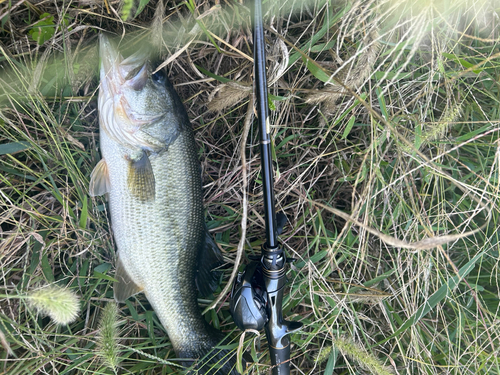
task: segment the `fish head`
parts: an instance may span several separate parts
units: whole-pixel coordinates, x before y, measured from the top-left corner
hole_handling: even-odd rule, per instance
[[[180,119],[176,112],[180,101],[171,84],[168,80],[164,69],[154,73],[147,47],[141,49],[124,59],[116,44],[107,36],[101,33],[100,40],[100,54],[101,60],[99,102],[100,124],[108,136],[125,147],[136,150],[145,150],[158,152],[167,147],[169,143],[173,142],[184,122],[184,118]]]

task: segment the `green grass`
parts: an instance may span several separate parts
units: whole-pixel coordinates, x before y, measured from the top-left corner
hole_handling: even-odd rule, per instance
[[[284,308],[285,318],[304,322],[304,328],[292,336],[292,374],[442,374],[500,374],[499,277],[500,122],[500,32],[496,19],[500,4],[491,1],[419,2],[352,2],[319,0],[288,7],[272,2],[266,20],[272,103],[271,119],[275,159],[277,208],[285,212],[289,220],[281,239],[290,257],[298,259],[291,267]],[[165,3],[165,14],[155,17],[157,2],[135,1],[125,22],[116,1],[103,2],[66,2],[64,8],[48,3],[0,3],[0,266],[2,271],[0,289],[1,372],[9,374],[171,374],[180,373],[169,338],[143,295],[136,296],[112,311],[115,252],[105,200],[88,196],[89,175],[99,158],[97,101],[98,77],[97,35],[101,29],[126,35],[129,49],[145,38],[153,18],[156,31],[163,29],[162,60],[179,53],[169,64],[169,76],[184,101],[196,132],[203,175],[207,223],[229,263],[219,293],[228,281],[241,235],[243,187],[240,148],[246,147],[248,196],[245,256],[259,253],[264,236],[257,129],[251,128],[245,145],[241,143],[250,92],[245,89],[252,81],[252,51],[249,8],[233,1],[213,2]],[[30,294],[45,285],[57,285],[74,293],[80,299],[80,312],[74,322],[60,326],[28,302]],[[251,368],[254,373],[267,374],[270,364],[265,336],[247,333],[244,345],[256,362]],[[204,316],[238,343],[240,335],[233,323],[226,298]],[[433,236],[436,242],[422,249],[410,246]],[[42,31],[38,31],[43,13],[54,16]],[[200,300],[202,310],[212,303],[213,298]]]

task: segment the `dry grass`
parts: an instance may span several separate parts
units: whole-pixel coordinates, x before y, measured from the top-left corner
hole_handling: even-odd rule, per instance
[[[500,33],[498,1],[311,1],[272,2],[266,15],[272,130],[276,163],[276,201],[289,220],[281,239],[289,254],[298,260],[292,267],[285,308],[286,318],[303,321],[305,328],[292,336],[292,374],[348,374],[390,371],[400,374],[500,374],[499,290],[498,286],[499,226]],[[233,264],[241,234],[243,175],[247,176],[248,189],[246,254],[258,253],[264,237],[257,131],[251,128],[246,144],[242,142],[252,79],[252,38],[248,4],[233,2],[164,2],[164,13],[153,0],[134,18],[136,2],[126,22],[119,17],[131,1],[59,1],[0,2],[0,265],[2,273],[0,312],[1,371],[8,374],[151,373],[178,373],[174,353],[165,332],[142,295],[119,306],[120,340],[111,370],[96,351],[101,313],[113,294],[114,248],[104,200],[88,197],[88,176],[99,159],[96,104],[98,56],[96,50],[97,34],[103,30],[122,36],[131,50],[146,39],[159,50],[159,59],[167,64],[170,78],[184,101],[196,132],[203,175],[207,221],[229,264]],[[56,284],[74,291],[81,299],[81,314],[74,323],[64,327],[34,313],[20,296],[44,284]],[[237,338],[226,301],[205,315],[215,326]],[[263,334],[260,347],[246,336],[246,344],[257,362],[252,368],[253,373],[267,373],[270,363]],[[422,250],[388,242],[383,236],[411,243],[447,235],[451,236]],[[242,170],[241,147],[246,147],[246,174]],[[357,221],[348,220],[334,210],[342,211]],[[201,300],[202,307],[212,300]]]

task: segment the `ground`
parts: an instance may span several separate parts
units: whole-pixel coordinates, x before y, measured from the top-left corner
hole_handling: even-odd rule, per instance
[[[292,374],[491,374],[500,373],[498,258],[499,182],[500,50],[499,1],[335,1],[316,0],[303,2],[265,2],[267,60],[277,208],[289,219],[280,238],[289,256],[298,259],[290,268],[283,309],[287,319],[304,322],[304,329],[292,335]],[[99,59],[97,49],[98,34],[104,31],[123,39],[122,44],[132,52],[146,41],[155,48],[155,63],[164,65],[186,107],[196,134],[202,168],[207,225],[222,250],[227,264],[217,295],[199,301],[205,309],[228,283],[240,240],[245,235],[243,263],[260,252],[264,231],[257,127],[251,125],[252,62],[251,3],[232,1],[79,1],[0,1],[0,263],[2,271],[0,319],[2,371],[9,374],[179,373],[168,336],[141,294],[111,310],[115,252],[104,198],[91,198],[88,193],[89,176],[99,157],[97,100]],[[79,297],[79,311],[70,324],[59,324],[47,310],[37,308],[38,289],[49,284]],[[240,336],[229,313],[227,294],[205,317],[234,340],[235,351]],[[255,373],[267,373],[270,365],[265,337],[246,333],[244,346],[257,362],[250,369]],[[68,296],[58,293],[47,296],[56,302]],[[249,198],[244,209],[245,189]]]

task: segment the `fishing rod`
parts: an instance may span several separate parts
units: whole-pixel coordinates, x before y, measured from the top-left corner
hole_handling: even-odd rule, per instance
[[[253,26],[254,62],[254,76],[260,139],[260,149],[265,218],[266,242],[261,246],[261,257],[249,257],[252,261],[238,276],[233,285],[231,295],[230,310],[236,325],[242,330],[251,329],[259,330],[265,329],[271,359],[273,375],[290,375],[290,334],[296,331],[302,327],[302,323],[284,320],[282,312],[282,303],[284,288],[287,281],[286,276],[286,266],[291,259],[287,260],[283,247],[278,241],[279,227],[276,216],[273,185],[274,181],[273,175],[267,88],[265,51],[264,32],[261,0],[255,0],[252,16]]]

